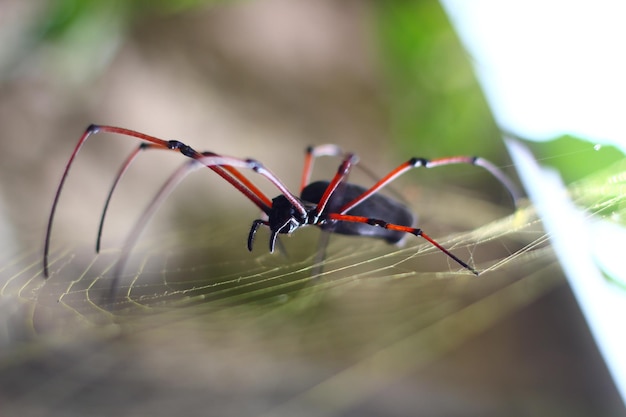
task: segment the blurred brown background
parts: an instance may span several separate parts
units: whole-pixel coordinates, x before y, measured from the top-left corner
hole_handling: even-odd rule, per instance
[[[44,285],[39,266],[44,229],[56,185],[73,147],[88,123],[111,124],[185,142],[196,149],[261,160],[296,191],[306,145],[332,142],[360,154],[362,162],[380,176],[411,156],[483,155],[513,173],[468,62],[438,3],[434,1],[169,1],[3,1],[0,7],[0,159],[0,220],[3,286],[0,311],[7,320],[0,334],[0,415],[40,416],[55,415],[524,415],[621,415],[623,407],[558,266],[547,249],[477,280],[444,272],[400,279],[400,267],[383,272],[381,279],[351,279],[352,268],[337,279],[342,285],[320,285],[317,290],[257,303],[169,305],[165,296],[159,308],[133,311],[130,318],[100,311],[79,292],[80,301],[56,303],[64,290],[89,265],[99,213],[116,169],[137,141],[105,134],[85,144],[65,188],[54,227],[53,251],[77,267],[61,270]],[[216,177],[205,173],[191,176],[162,208],[147,231],[156,258],[168,247],[193,248],[189,235],[205,226],[214,233],[203,244],[220,253],[197,262],[201,266],[228,258],[245,273],[270,265],[260,250],[258,260],[245,251],[245,236],[257,209]],[[404,177],[396,186],[421,215],[423,227],[437,236],[473,229],[512,212],[506,194],[486,175],[470,167],[452,167]],[[141,156],[116,193],[105,230],[104,246],[116,248],[158,186],[182,161],[180,155],[154,152]],[[511,237],[511,249],[496,240],[493,258],[504,257],[528,239]],[[333,175],[336,161],[320,161],[316,178]],[[367,242],[350,244],[357,252],[369,249]],[[261,183],[271,197],[277,192]],[[174,241],[159,242],[164,233]]]

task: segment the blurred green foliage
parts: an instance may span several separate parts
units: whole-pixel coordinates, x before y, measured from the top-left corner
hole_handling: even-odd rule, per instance
[[[49,3],[47,11],[44,14],[39,31],[41,40],[53,41],[61,39],[69,32],[73,31],[73,28],[83,26],[83,21],[91,21],[99,16],[106,15],[118,16],[118,19],[125,15],[129,7],[133,2],[123,2],[115,0],[109,1],[57,0]],[[112,14],[111,11],[117,12]]]
[[[77,27],[82,27],[85,21],[92,21],[105,16],[111,19],[129,22],[132,17],[137,17],[145,14],[156,13],[165,14],[185,11],[194,7],[210,3],[216,3],[221,0],[99,0],[54,0],[49,2],[47,11],[43,19],[40,32],[43,40],[53,40],[61,37],[65,34],[72,31]]]
[[[529,142],[528,144],[537,159],[544,165],[551,166],[558,170],[565,183],[569,184],[601,171],[613,164],[624,159],[623,153],[613,146],[607,145],[597,145],[587,140],[568,135],[565,135],[549,141],[541,142]]]
[[[487,104],[476,80],[468,57],[464,50],[439,2],[435,0],[411,1],[392,0],[377,3],[382,60],[386,76],[393,139],[403,153],[431,157],[459,154],[480,155],[500,162],[503,157],[504,148]]]
[[[41,50],[52,51],[39,66],[44,65],[43,71],[57,73],[68,86],[73,84],[80,87],[86,81],[92,81],[107,68],[135,22],[150,15],[166,16],[191,10],[195,7],[202,6],[212,3],[223,3],[229,0],[50,0],[42,4],[37,15],[22,31],[18,45],[0,63],[0,79],[7,79],[20,72],[23,65]]]
[[[59,41],[78,31],[84,33],[86,29],[95,26],[102,29],[98,39],[93,40],[101,42],[114,32],[126,30],[133,20],[149,14],[160,14],[164,15],[186,11],[195,7],[209,3],[215,3],[224,2],[225,0],[89,0],[53,0],[48,3],[47,10],[43,14],[37,30],[39,41]]]

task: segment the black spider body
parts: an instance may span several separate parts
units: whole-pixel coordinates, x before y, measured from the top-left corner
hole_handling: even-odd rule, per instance
[[[344,214],[379,219],[385,219],[387,222],[410,227],[415,224],[415,217],[409,208],[385,195],[379,194],[374,194]],[[405,232],[392,230],[365,223],[347,222],[337,222],[332,220],[323,222],[319,227],[324,230],[345,235],[362,236],[383,239],[392,244],[396,243],[406,236]],[[322,220],[327,213],[335,212],[341,207],[365,193],[367,189],[358,185],[347,183],[343,183],[333,195],[329,203],[320,216]],[[317,181],[306,186],[302,191],[300,198],[306,203],[310,203],[315,207],[320,200],[329,185],[329,181]]]

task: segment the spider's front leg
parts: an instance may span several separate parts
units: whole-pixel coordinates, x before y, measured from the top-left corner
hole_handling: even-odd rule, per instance
[[[255,236],[258,229],[261,225],[264,225],[269,226],[269,222],[265,220],[259,219],[253,221],[248,237],[247,243],[247,247],[250,252],[253,250],[253,245]]]

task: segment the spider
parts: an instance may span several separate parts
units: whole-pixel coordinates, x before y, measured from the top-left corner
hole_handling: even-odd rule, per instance
[[[44,246],[43,265],[45,277],[49,276],[49,255],[52,225],[62,189],[72,164],[82,146],[89,137],[100,132],[117,134],[142,140],[140,144],[127,158],[118,172],[107,197],[100,221],[95,252],[99,252],[103,223],[112,194],[121,178],[138,154],[146,149],[161,149],[179,152],[190,160],[173,174],[162,187],[135,225],[128,237],[117,265],[114,282],[116,282],[126,259],[139,234],[160,203],[188,173],[199,167],[209,168],[229,183],[260,209],[264,216],[253,221],[247,239],[248,250],[252,250],[256,232],[262,225],[270,229],[269,251],[274,252],[279,234],[290,234],[304,226],[314,225],[326,232],[383,239],[389,243],[398,243],[407,233],[423,238],[465,269],[476,275],[480,272],[462,260],[413,224],[415,220],[412,211],[400,202],[377,192],[406,172],[419,167],[429,168],[455,164],[467,164],[479,166],[487,170],[507,189],[516,205],[519,198],[517,189],[507,176],[493,164],[481,157],[457,156],[434,159],[412,158],[396,167],[370,187],[366,188],[347,182],[348,174],[358,162],[357,154],[343,152],[338,146],[329,144],[307,148],[300,186],[300,196],[293,194],[278,177],[257,160],[236,158],[209,152],[199,152],[178,140],[165,140],[125,128],[91,124],[80,138],[68,161],[56,191],[49,217]],[[343,158],[331,181],[318,181],[309,183],[314,159],[321,156],[333,156]],[[271,200],[241,173],[241,169],[251,170],[264,177],[279,190],[280,194]]]

